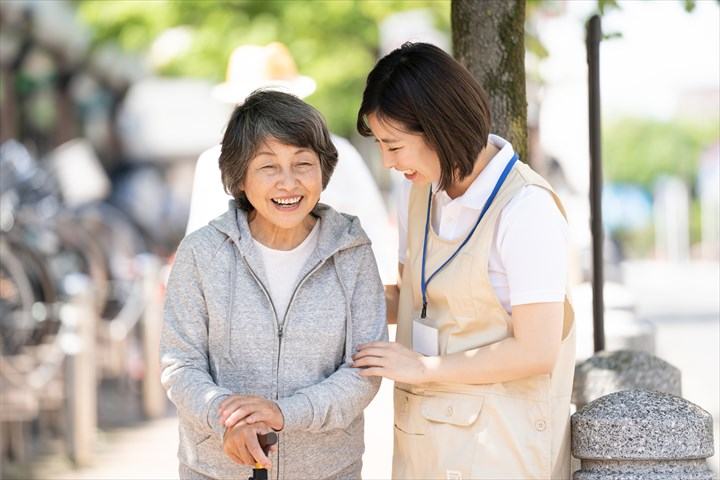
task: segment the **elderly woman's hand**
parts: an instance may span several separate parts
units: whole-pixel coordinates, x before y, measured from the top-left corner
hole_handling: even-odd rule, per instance
[[[261,447],[257,436],[269,433],[271,429],[263,423],[258,423],[249,425],[241,421],[226,430],[223,440],[223,450],[231,459],[237,463],[245,465],[259,465],[266,469],[271,468],[271,462]],[[274,451],[278,448],[274,445],[267,450]]]
[[[249,425],[261,422],[263,422],[275,431],[279,431],[283,429],[284,425],[284,418],[278,406],[275,402],[260,397],[235,394],[230,396],[221,402],[218,412],[219,422],[227,427],[231,427],[241,421]]]

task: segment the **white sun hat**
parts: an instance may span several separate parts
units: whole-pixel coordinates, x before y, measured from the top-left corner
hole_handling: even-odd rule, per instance
[[[249,94],[259,88],[270,88],[290,93],[304,99],[316,90],[316,82],[311,77],[300,75],[294,60],[286,46],[278,42],[273,42],[266,46],[250,45],[243,45],[234,50],[229,60],[225,82],[214,87],[213,94],[216,98],[225,102],[236,104],[242,103]]]

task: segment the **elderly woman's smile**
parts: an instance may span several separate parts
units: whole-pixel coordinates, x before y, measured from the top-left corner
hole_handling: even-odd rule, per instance
[[[287,208],[296,206],[302,198],[302,196],[295,196],[291,197],[276,198],[272,200],[279,205]]]

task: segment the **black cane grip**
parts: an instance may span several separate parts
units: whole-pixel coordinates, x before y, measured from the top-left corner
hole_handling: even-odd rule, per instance
[[[269,449],[269,447],[277,443],[278,439],[276,432],[271,432],[262,435],[258,435],[258,440],[260,445],[264,452],[267,456]]]

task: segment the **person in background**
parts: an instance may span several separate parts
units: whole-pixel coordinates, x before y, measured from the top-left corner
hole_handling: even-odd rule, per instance
[[[395,267],[397,259],[388,212],[381,193],[373,176],[360,154],[348,140],[333,134],[332,140],[338,151],[339,161],[331,182],[322,193],[322,202],[331,206],[338,211],[357,216],[372,242],[372,246],[384,283],[395,283]],[[294,94],[304,99],[316,90],[315,79],[299,74],[294,60],[286,46],[278,41],[265,46],[243,45],[233,51],[228,65],[226,81],[213,89],[214,96],[222,101],[236,105],[241,104],[250,93],[259,88],[270,88]],[[189,217],[186,230],[186,235],[196,230],[227,210],[228,202],[233,200],[224,192],[218,166],[220,146],[216,145],[201,154],[196,165],[192,189]]]
[[[160,350],[162,382],[178,411],[180,440],[180,479],[207,479],[248,478],[253,464],[276,468],[273,478],[360,479],[364,446],[363,411],[379,390],[380,379],[364,377],[351,366],[351,356],[360,344],[388,339],[383,289],[368,238],[355,216],[340,213],[318,201],[337,164],[337,152],[320,112],[287,92],[255,91],[233,112],[223,138],[219,162],[222,182],[236,202],[228,211],[184,238],[178,249],[167,285]],[[257,435],[278,431],[278,444],[269,458],[261,450]]]
[[[381,151],[383,166],[403,172],[406,182],[398,204],[400,285],[388,290],[388,317],[397,316],[397,342],[375,342],[362,346],[353,359],[362,377],[382,376],[394,380],[395,432],[393,478],[563,479],[570,477],[570,400],[575,361],[575,334],[573,314],[566,290],[568,239],[563,207],[548,183],[519,160],[510,143],[491,133],[491,115],[485,92],[468,70],[438,47],[423,43],[407,43],[383,57],[369,73],[357,121],[360,134],[374,137]]]

